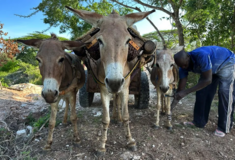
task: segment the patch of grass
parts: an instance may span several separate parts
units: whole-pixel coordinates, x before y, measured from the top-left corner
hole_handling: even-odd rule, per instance
[[[30,113],[26,118],[26,125],[31,125],[32,127],[35,122],[37,120],[34,118],[32,113]]]
[[[31,151],[24,151],[19,154],[21,154],[20,158],[21,156],[22,160],[37,160],[37,158],[33,157],[31,157],[30,152]]]
[[[79,111],[77,115],[78,118],[81,119],[83,118],[85,111]]]
[[[47,121],[47,124],[46,122],[45,127],[48,127],[49,121],[48,120],[50,117],[50,113],[47,113],[47,114],[41,117],[35,122],[34,121],[33,125],[35,128],[36,129],[40,129],[43,124]]]
[[[99,117],[95,117],[92,119],[93,123],[97,123],[97,124],[101,122],[102,116],[97,116]]]

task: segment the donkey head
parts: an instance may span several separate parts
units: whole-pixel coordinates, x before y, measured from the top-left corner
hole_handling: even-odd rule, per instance
[[[132,38],[127,29],[128,27],[132,25],[136,22],[141,20],[155,11],[146,12],[134,13],[123,16],[120,15],[114,11],[108,16],[103,16],[97,13],[81,10],[77,10],[67,7],[67,8],[75,13],[79,17],[89,23],[94,27],[100,28],[100,31],[94,36],[99,42],[101,64],[104,70],[104,74],[102,77],[107,89],[111,93],[116,93],[122,90],[125,80],[124,76],[129,72],[129,68],[127,62],[129,40]]]
[[[17,42],[21,42],[27,45],[39,48],[39,50],[36,56],[36,59],[39,63],[39,67],[41,75],[42,75],[43,85],[42,95],[47,103],[53,103],[57,101],[59,94],[59,89],[66,72],[65,69],[65,63],[68,63],[67,58],[66,60],[64,49],[76,49],[81,47],[84,45],[80,42],[74,41],[59,41],[56,36],[55,34],[51,34],[51,38],[43,40],[41,39],[21,40],[17,40]]]
[[[157,75],[157,79],[156,79],[158,82],[160,90],[164,93],[166,93],[170,87],[169,84],[173,82],[174,80],[173,70],[174,68],[174,60],[172,56],[173,56],[171,51],[167,49],[163,49],[165,50],[157,50],[156,57],[156,61]]]

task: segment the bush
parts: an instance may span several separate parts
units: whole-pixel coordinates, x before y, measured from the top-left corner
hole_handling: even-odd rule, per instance
[[[24,50],[20,51],[22,52],[18,54],[16,58],[18,60],[20,60],[26,63],[30,64],[34,66],[38,66],[38,63],[36,59],[35,58],[37,54],[37,49],[31,48],[33,47],[26,47],[28,46],[24,47]]]
[[[0,68],[0,80],[2,81],[2,85],[6,87],[8,87],[8,85],[11,85],[17,83],[25,83],[29,82],[33,84],[40,85],[42,85],[42,79],[38,66],[34,66],[30,64],[20,61],[22,60],[18,60],[12,59],[14,60],[10,60],[7,62],[1,67]],[[13,73],[21,72],[20,71],[24,74],[26,78],[19,81],[17,79],[21,78],[20,77]],[[13,76],[13,80],[12,78]]]

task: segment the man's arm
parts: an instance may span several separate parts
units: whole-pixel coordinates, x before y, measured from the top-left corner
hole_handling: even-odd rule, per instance
[[[180,80],[183,82],[179,83],[179,87],[177,91],[178,91],[175,95],[175,100],[179,100],[181,99],[190,93],[197,91],[205,87],[211,83],[212,81],[212,71],[210,68],[210,70],[203,72],[202,73],[199,81],[194,87],[184,90],[184,88],[186,85],[187,80],[186,78],[186,82],[184,78]]]
[[[187,77],[180,79],[179,82],[177,92],[184,90],[186,86],[187,82]]]

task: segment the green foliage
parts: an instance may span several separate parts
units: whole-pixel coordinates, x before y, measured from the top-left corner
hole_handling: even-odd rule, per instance
[[[47,113],[47,114],[41,117],[35,122],[33,123],[33,127],[36,129],[40,129],[43,124],[46,123],[45,126],[46,127],[48,127],[49,121],[48,120],[50,117],[50,113]]]
[[[17,61],[15,60],[11,60],[13,61],[9,61],[1,67],[0,68],[0,72],[5,72],[12,73],[16,71],[20,68],[18,65]]]
[[[22,52],[18,54],[16,58],[17,60],[19,59],[24,62],[27,63],[28,63],[34,66],[38,66],[38,62],[35,58],[37,54],[37,52],[38,50],[31,47],[29,47],[25,46],[24,49],[25,50],[20,51]]]
[[[7,80],[6,77],[7,76],[19,70],[21,70],[26,74],[29,76],[29,82],[34,84],[41,85],[42,85],[42,80],[38,66],[34,66],[28,63],[23,62],[20,60],[12,59],[14,60],[10,60],[5,64],[1,67],[0,68],[0,78],[3,86],[8,87],[9,83],[10,85],[11,83],[8,78]]]
[[[37,33],[31,33],[26,36],[20,37],[18,37],[11,40],[15,40],[20,39],[22,40],[37,39],[47,39],[51,37],[50,35],[42,34],[43,33],[39,33],[35,32]],[[57,37],[60,41],[65,41],[69,39],[62,37]]]
[[[199,40],[202,46],[213,45],[222,46],[227,48],[235,52],[235,36],[234,38],[235,30],[235,14],[234,1],[230,0],[211,0],[207,1],[201,0],[189,0],[185,5],[185,10],[187,11],[184,17],[190,24],[187,29],[190,37],[191,37],[191,41]]]
[[[38,66],[34,66],[30,64],[22,62],[23,61],[18,60],[18,65],[23,69],[25,74],[27,74],[29,77],[29,81],[30,83],[38,85],[42,85],[42,79],[39,68]]]

